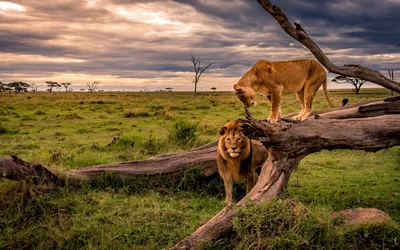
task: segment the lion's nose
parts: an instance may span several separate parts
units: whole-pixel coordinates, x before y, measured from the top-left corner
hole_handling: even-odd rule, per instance
[[[231,147],[232,150],[236,150],[238,148],[236,147]]]

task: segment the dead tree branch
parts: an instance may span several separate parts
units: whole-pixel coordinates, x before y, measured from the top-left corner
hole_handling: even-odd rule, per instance
[[[386,88],[396,92],[400,94],[400,83],[394,81],[386,77],[378,71],[367,68],[359,65],[355,65],[351,64],[342,66],[337,66],[332,63],[323,52],[319,46],[314,42],[304,30],[299,23],[294,23],[296,27],[292,26],[284,12],[278,7],[274,5],[268,0],[257,0],[260,5],[270,14],[275,18],[282,28],[286,33],[309,49],[319,62],[329,70],[330,72],[345,76],[351,76],[375,83]]]

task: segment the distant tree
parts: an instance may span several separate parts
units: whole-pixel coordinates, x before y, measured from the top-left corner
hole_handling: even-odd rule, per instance
[[[388,70],[389,78],[390,80],[395,81],[394,72],[393,70]],[[394,94],[392,89],[391,94],[392,97]]]
[[[168,92],[172,92],[173,88],[169,87],[165,88]]]
[[[8,85],[4,84],[6,83],[0,82],[0,92],[6,92],[6,86]]]
[[[17,93],[22,92],[27,92],[29,87],[31,86],[27,83],[23,82],[11,82],[13,83],[8,83],[7,86],[13,91]]]
[[[79,90],[83,91],[87,90],[83,88]]]
[[[57,82],[49,81],[44,82],[46,83],[48,87],[47,92],[48,90],[51,94],[54,87],[55,88],[57,89],[61,87],[61,85]]]
[[[200,63],[200,62],[199,58],[195,58],[191,53],[191,59],[194,67],[195,75],[195,80],[193,81],[194,85],[195,83],[194,96],[197,96],[197,85],[203,72],[210,66],[212,65],[212,63],[208,64],[205,68],[201,68]]]
[[[67,93],[70,85],[72,84],[68,82],[66,83],[61,83],[61,85],[65,88],[65,92]]]
[[[38,87],[37,87],[36,83],[31,83],[30,86],[32,92],[37,92]]]
[[[96,91],[98,87],[98,84],[101,82],[99,81],[95,81],[91,82],[87,82],[87,86],[88,92],[92,93]]]
[[[337,83],[339,84],[344,83],[348,83],[352,84],[355,88],[356,95],[357,93],[358,95],[361,87],[366,81],[356,77],[352,77],[339,75],[340,76],[335,77],[332,81]]]
[[[211,90],[213,90],[213,95],[214,95],[217,88],[216,87],[212,87]]]

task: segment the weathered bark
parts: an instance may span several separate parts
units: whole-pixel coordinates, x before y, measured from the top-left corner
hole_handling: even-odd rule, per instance
[[[196,249],[202,246],[226,233],[232,226],[232,219],[236,215],[238,208],[244,205],[250,200],[258,203],[280,194],[286,188],[292,171],[297,168],[300,161],[307,155],[325,149],[331,150],[336,149],[353,149],[369,151],[373,152],[400,144],[400,114],[377,114],[378,110],[384,112],[388,110],[398,110],[400,106],[400,101],[398,97],[397,99],[382,101],[371,104],[371,109],[368,105],[358,108],[351,108],[324,113],[317,117],[312,117],[300,123],[277,125],[262,121],[253,120],[249,114],[244,126],[247,135],[253,139],[258,139],[268,148],[269,158],[263,167],[257,184],[247,195],[232,208],[227,207],[216,215],[212,219],[176,245],[170,249]],[[363,118],[353,118],[362,111],[366,111]]]
[[[64,180],[68,179],[72,183],[83,180],[94,180],[105,173],[112,173],[117,179],[133,180],[138,177],[145,176],[159,178],[163,176],[173,175],[188,170],[197,169],[201,177],[209,178],[218,175],[216,160],[217,147],[216,149],[217,142],[213,142],[206,145],[187,151],[181,153],[167,154],[161,155],[140,161],[126,162],[107,164],[80,168],[72,170],[68,172],[58,172],[53,169],[45,167],[40,164],[33,164],[24,162],[20,160],[11,160],[4,158],[0,158],[0,169],[1,177],[14,180],[21,180],[41,176],[44,172],[52,174],[52,179]]]
[[[353,76],[368,81],[375,83],[393,91],[400,93],[400,83],[394,81],[386,77],[378,71],[367,68],[359,65],[355,65],[351,64],[342,66],[337,66],[332,63],[323,52],[319,46],[314,42],[304,30],[299,23],[294,23],[296,27],[292,26],[284,12],[278,7],[274,5],[268,0],[257,0],[260,5],[270,14],[275,18],[285,32],[293,38],[301,43],[309,49],[320,63],[327,68],[330,72],[346,76]]]

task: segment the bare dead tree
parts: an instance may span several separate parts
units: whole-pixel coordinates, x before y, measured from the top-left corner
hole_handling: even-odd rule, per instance
[[[359,94],[360,89],[362,86],[366,81],[356,77],[351,77],[343,76],[339,75],[341,76],[336,76],[336,77],[332,79],[332,81],[340,84],[343,83],[349,83],[355,87],[355,90],[356,94]]]
[[[389,78],[390,80],[395,81],[394,72],[393,70],[388,70]],[[391,94],[392,97],[394,94],[392,89]]]
[[[98,88],[98,84],[101,82],[99,81],[95,81],[91,82],[87,82],[87,86],[88,92],[92,93],[96,91]]]
[[[212,63],[208,64],[205,68],[201,68],[201,63],[199,59],[194,57],[192,53],[191,55],[191,59],[194,67],[195,75],[195,80],[193,81],[194,85],[195,83],[194,96],[197,96],[197,85],[203,72],[209,67],[213,64]]]

